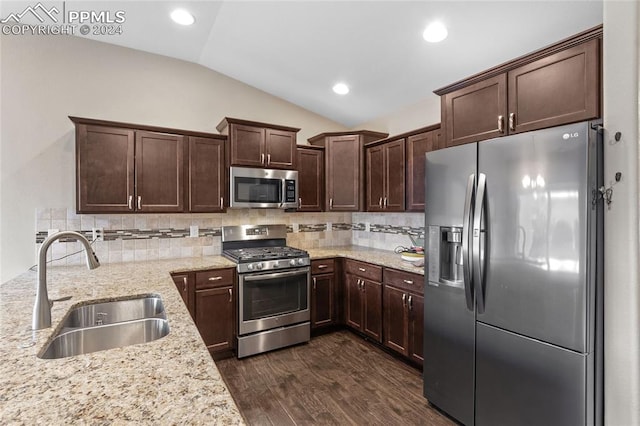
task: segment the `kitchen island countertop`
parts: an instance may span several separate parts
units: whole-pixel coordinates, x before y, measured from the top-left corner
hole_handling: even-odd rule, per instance
[[[52,310],[52,327],[34,332],[30,331],[37,273],[27,272],[0,286],[0,424],[244,424],[243,420],[229,392],[207,350],[169,274],[173,271],[228,267],[235,265],[220,256],[134,263],[106,264],[90,272],[84,266],[52,267],[48,269],[48,288],[50,300],[71,295],[71,300],[54,303]],[[50,339],[69,308],[94,300],[111,300],[143,294],[159,294],[164,302],[171,332],[161,339],[147,343],[54,360],[39,359],[37,355]]]
[[[52,309],[52,328],[30,332],[37,273],[31,270],[0,286],[0,381],[1,397],[0,424],[64,423],[209,424],[243,424],[243,420],[229,392],[207,350],[171,278],[169,273],[231,267],[236,264],[220,256],[127,263],[106,264],[90,272],[83,266],[50,267],[47,274],[49,299],[72,296],[70,300],[55,302]],[[160,295],[164,303],[171,330],[167,336],[151,342],[55,360],[40,359],[36,356],[52,338],[61,321],[70,308],[98,300],[113,300],[148,294]],[[356,246],[307,249],[312,259],[343,257],[422,274],[424,269],[401,260],[398,253]]]

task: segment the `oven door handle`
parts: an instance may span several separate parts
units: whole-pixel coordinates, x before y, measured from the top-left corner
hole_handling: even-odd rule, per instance
[[[252,274],[248,274],[242,277],[245,282],[254,281],[258,281],[266,279],[273,279],[292,276],[309,274],[311,268],[305,267],[307,268],[298,269],[291,271],[287,271],[256,275]]]

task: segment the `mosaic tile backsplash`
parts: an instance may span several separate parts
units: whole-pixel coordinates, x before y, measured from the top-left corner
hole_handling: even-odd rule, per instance
[[[224,214],[161,214],[77,215],[74,209],[56,208],[38,208],[36,212],[36,256],[42,242],[47,237],[49,230],[71,230],[81,232],[91,241],[93,237],[92,228],[104,229],[103,241],[93,241],[93,247],[101,263],[112,263],[214,255],[221,254],[221,226],[252,224],[285,224],[288,228],[287,241],[289,245],[303,249],[356,244],[381,249],[392,250],[397,246],[408,246],[411,242],[408,235],[417,236],[424,233],[423,215],[411,213],[391,214],[346,213],[290,213],[273,209],[233,209]],[[55,265],[70,265],[85,263],[80,244],[74,241],[53,243],[48,253],[49,259]]]

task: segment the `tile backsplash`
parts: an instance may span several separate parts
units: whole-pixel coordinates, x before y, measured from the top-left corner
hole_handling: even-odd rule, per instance
[[[392,250],[398,245],[407,246],[411,244],[408,235],[424,234],[423,215],[411,213],[388,214],[348,213],[290,213],[274,209],[230,209],[224,214],[120,214],[100,215],[76,214],[75,209],[57,208],[37,208],[36,213],[36,253],[50,230],[71,230],[81,232],[91,241],[93,228],[104,229],[103,241],[93,241],[93,247],[101,263],[112,263],[214,255],[221,254],[221,226],[252,224],[284,224],[288,226],[287,244],[304,249],[355,244],[369,247]],[[81,245],[74,241],[53,243],[47,255],[54,265],[71,265],[84,263],[84,255],[81,251]]]

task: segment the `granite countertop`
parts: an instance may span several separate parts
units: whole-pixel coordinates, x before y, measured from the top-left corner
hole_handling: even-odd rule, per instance
[[[220,256],[207,257],[144,262],[107,264],[90,272],[83,266],[53,267],[48,269],[48,290],[50,300],[72,295],[71,300],[54,303],[52,310],[52,327],[34,332],[30,331],[37,273],[30,270],[0,286],[0,403],[0,424],[116,423],[157,424],[243,424],[242,418],[169,274],[177,272],[233,267],[234,263]],[[70,308],[98,300],[115,300],[145,294],[161,295],[171,330],[167,336],[152,342],[54,360],[43,360],[36,356],[53,337],[61,321]],[[309,249],[311,259],[345,257],[420,274],[424,273],[423,269],[401,260],[398,253],[357,246]]]
[[[376,249],[360,246],[343,246],[341,247],[335,247],[311,249],[307,249],[310,255],[311,259],[318,259],[336,257],[342,257],[362,261],[396,269],[414,273],[424,275],[424,266],[415,266],[411,263],[401,259],[401,254],[390,251]]]
[[[136,263],[108,264],[89,272],[85,267],[53,267],[48,269],[48,289],[50,299],[72,296],[70,301],[55,302],[52,309],[52,328],[31,332],[30,328],[35,297],[36,272],[28,272],[0,286],[0,420],[0,424],[124,424],[244,424],[243,420],[229,392],[207,350],[168,272],[235,266],[231,262],[219,256]],[[171,332],[167,336],[152,342],[55,360],[42,360],[36,356],[47,343],[70,307],[98,299],[113,299],[142,294],[160,294],[165,306]]]

